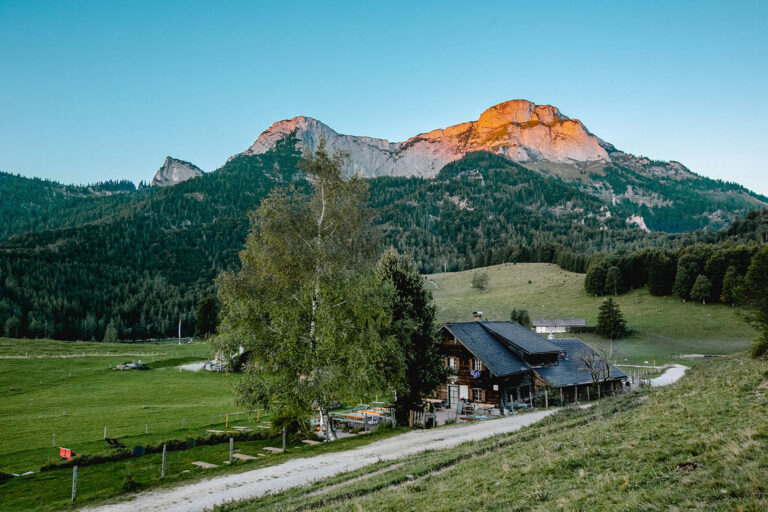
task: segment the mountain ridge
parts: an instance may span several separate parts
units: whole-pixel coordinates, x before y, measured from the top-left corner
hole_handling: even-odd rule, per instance
[[[580,121],[563,115],[558,108],[551,105],[537,105],[529,101],[519,99],[504,102],[488,108],[474,121],[465,122],[416,135],[402,142],[393,142],[380,138],[340,134],[319,120],[304,115],[276,122],[263,132],[249,148],[235,156],[262,154],[273,149],[277,141],[295,136],[302,151],[313,151],[323,138],[330,150],[344,150],[350,153],[349,174],[358,173],[366,177],[399,176],[434,177],[444,165],[474,151],[487,151],[501,155],[516,163],[537,162],[542,161],[578,165],[611,162],[602,140],[590,133]]]

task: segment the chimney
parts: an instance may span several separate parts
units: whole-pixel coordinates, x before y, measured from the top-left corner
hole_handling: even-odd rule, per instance
[[[477,322],[482,320],[483,314],[483,312],[481,311],[476,311],[472,313],[473,316],[473,320]]]

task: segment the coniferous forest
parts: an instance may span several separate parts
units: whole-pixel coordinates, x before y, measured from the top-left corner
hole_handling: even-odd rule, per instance
[[[197,304],[216,291],[216,277],[224,270],[236,269],[248,228],[248,212],[254,210],[273,187],[309,187],[296,165],[301,155],[291,143],[283,142],[272,152],[254,156],[236,156],[215,172],[164,189],[125,182],[108,182],[85,186],[71,186],[1,173],[0,181],[0,336],[101,340],[109,328],[121,339],[143,339],[176,335],[180,320],[183,335],[193,335]],[[624,201],[610,203],[567,180],[528,169],[493,154],[478,151],[444,167],[434,179],[382,177],[369,179],[369,203],[375,213],[382,243],[412,257],[423,273],[461,270],[507,262],[553,262],[568,270],[586,273],[589,293],[616,294],[647,284],[656,295],[674,293],[687,299],[731,302],[730,290],[743,278],[751,256],[768,235],[766,212],[750,212],[762,199],[732,193],[735,185],[701,178],[695,188],[668,182],[664,194],[682,198],[655,209]],[[719,232],[699,212],[720,208],[743,218]],[[618,168],[611,176],[615,188],[643,178]],[[640,211],[653,232],[646,232],[626,223],[626,218]]]

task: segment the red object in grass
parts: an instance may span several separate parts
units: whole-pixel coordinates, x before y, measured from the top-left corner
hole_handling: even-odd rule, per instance
[[[71,460],[71,459],[78,454],[74,453],[73,453],[71,449],[60,447],[60,457],[62,458],[66,458],[67,461]]]

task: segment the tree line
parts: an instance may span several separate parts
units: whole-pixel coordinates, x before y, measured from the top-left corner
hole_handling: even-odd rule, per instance
[[[596,296],[617,295],[647,285],[651,294],[656,296],[675,295],[682,299],[706,303],[718,302],[733,305],[738,301],[738,290],[743,287],[748,270],[761,245],[753,242],[748,244],[730,245],[698,244],[679,248],[673,251],[661,249],[645,249],[629,253],[601,254],[593,256],[588,268],[584,284],[586,292]]]

